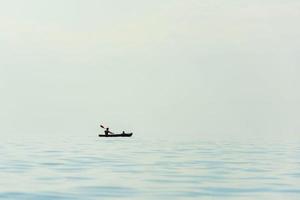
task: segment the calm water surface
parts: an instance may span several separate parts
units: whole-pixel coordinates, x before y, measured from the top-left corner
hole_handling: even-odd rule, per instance
[[[300,199],[300,145],[294,144],[250,144],[221,142],[217,143],[198,141],[141,140],[136,138],[95,138],[83,139],[53,139],[45,141],[31,140],[22,140],[2,141],[0,147],[0,199],[24,199],[28,200],[65,199],[160,199],[232,199],[236,200],[253,199]]]

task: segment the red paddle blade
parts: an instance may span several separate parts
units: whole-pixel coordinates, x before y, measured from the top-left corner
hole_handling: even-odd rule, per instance
[[[101,128],[106,128],[102,125],[100,125]]]

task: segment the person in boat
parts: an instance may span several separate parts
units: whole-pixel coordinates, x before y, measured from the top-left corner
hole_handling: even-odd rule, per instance
[[[108,130],[110,129],[107,127],[104,132],[105,132],[105,134],[107,137],[109,133],[112,133]]]
[[[126,134],[124,130],[122,133],[122,134]]]

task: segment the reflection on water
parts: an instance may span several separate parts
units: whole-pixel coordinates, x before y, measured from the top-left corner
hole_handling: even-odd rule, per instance
[[[28,200],[65,199],[177,199],[295,199],[300,199],[300,149],[298,145],[272,144],[267,145],[249,144],[212,143],[198,142],[142,141],[135,138],[97,138],[90,140],[60,140],[27,142],[19,141],[3,143],[0,147],[1,154],[0,163],[0,199],[24,199]]]

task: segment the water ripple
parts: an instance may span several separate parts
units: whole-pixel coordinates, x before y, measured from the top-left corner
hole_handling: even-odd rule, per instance
[[[16,142],[1,144],[0,175],[0,199],[24,199],[28,200],[69,199],[82,199],[86,200],[103,199],[161,199],[165,200],[172,199],[199,199],[203,197],[217,199],[234,199],[238,200],[251,199],[263,200],[268,199],[300,199],[300,167],[299,146],[282,144],[278,145],[240,144],[201,142],[138,141],[134,139],[130,140],[93,140],[49,142]]]

